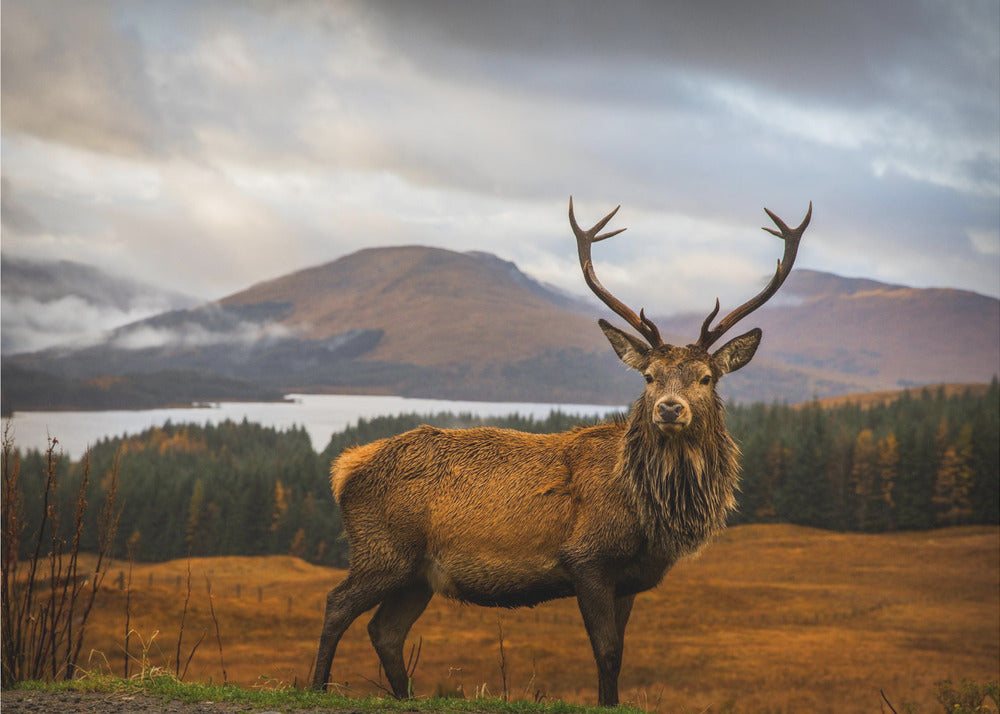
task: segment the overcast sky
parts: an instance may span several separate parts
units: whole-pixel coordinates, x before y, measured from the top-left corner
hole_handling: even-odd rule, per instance
[[[2,245],[5,255],[78,260],[208,299],[367,247],[412,244],[494,252],[537,278],[578,294],[585,292],[565,211],[571,193],[581,222],[589,224],[620,202],[614,225],[629,231],[593,249],[598,276],[619,296],[656,314],[708,309],[719,294],[725,311],[758,290],[781,253],[781,242],[758,229],[767,222],[764,205],[796,224],[813,200],[815,215],[799,256],[798,266],[916,286],[950,286],[1000,296],[1000,5],[995,0],[914,2],[505,2],[106,2],[2,0]]]

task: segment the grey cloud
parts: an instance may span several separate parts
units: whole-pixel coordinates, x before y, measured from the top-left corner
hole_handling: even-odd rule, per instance
[[[144,71],[144,57],[137,38],[117,28],[111,4],[100,0],[68,3],[48,0],[35,1],[3,0],[2,47],[3,132],[23,132],[48,140],[63,142],[96,151],[120,154],[148,154],[154,152],[158,134],[156,112]]]
[[[758,2],[675,3],[657,2],[578,3],[567,0],[545,3],[469,3],[455,0],[415,3],[363,2],[392,43],[448,72],[479,74],[499,65],[484,65],[482,54],[564,61],[579,65],[582,72],[603,65],[612,74],[627,77],[633,66],[645,64],[683,66],[696,72],[719,74],[801,96],[826,97],[833,95],[866,103],[885,93],[895,75],[904,71],[943,86],[954,86],[957,78],[996,90],[997,79],[988,60],[997,55],[995,39],[998,14],[996,4],[986,0],[953,3],[915,2],[903,7],[893,2],[850,3],[802,2],[793,5],[777,0]],[[480,57],[480,62],[454,62],[456,52]]]
[[[589,214],[621,201],[635,230],[602,255],[609,269],[657,261],[667,269],[688,250],[698,251],[690,264],[710,273],[712,252],[730,261],[729,276],[766,271],[774,257],[757,230],[763,204],[792,220],[813,199],[817,215],[800,259],[804,266],[926,284],[954,284],[996,294],[996,255],[987,250],[1000,230],[1000,124],[997,79],[998,20],[996,3],[712,3],[224,2],[37,5],[4,0],[4,244],[26,253],[73,251],[75,259],[113,260],[128,271],[213,296],[366,246],[419,241],[458,249],[481,248],[567,276],[561,287],[581,289],[566,249],[565,200],[571,192]],[[27,134],[44,143],[85,147],[84,167],[66,179],[58,170],[65,157],[22,139]],[[722,277],[691,273],[676,290],[685,296]],[[128,156],[137,166],[124,167],[101,161],[108,153]],[[691,225],[706,237],[679,235]],[[148,179],[149,191],[125,190]],[[655,285],[635,290],[656,297]]]
[[[195,301],[179,293],[156,290],[146,284],[112,275],[89,266],[65,261],[33,261],[4,253],[2,261],[2,353],[6,356],[13,353],[33,351],[68,343],[86,344],[107,330],[170,310],[191,306]]]
[[[0,220],[2,220],[2,226],[5,231],[13,231],[25,235],[37,234],[41,228],[41,224],[31,211],[18,201],[7,178],[3,176],[0,180]]]
[[[353,99],[352,109],[372,125],[380,143],[371,168],[401,171],[416,182],[467,188],[521,198],[562,196],[569,190],[608,194],[608,188],[652,206],[692,207],[709,188],[718,186],[722,195],[748,193],[739,189],[766,173],[770,185],[811,185],[816,195],[842,179],[814,160],[827,154],[816,138],[789,133],[794,127],[764,126],[705,92],[707,83],[720,76],[735,87],[741,80],[806,111],[799,123],[807,123],[833,109],[844,115],[861,108],[885,126],[865,128],[846,158],[854,184],[869,183],[877,160],[892,166],[910,162],[925,175],[978,186],[991,200],[997,191],[995,138],[997,130],[996,81],[989,72],[990,32],[970,32],[962,6],[912,6],[906,13],[879,3],[858,5],[799,4],[792,9],[741,3],[679,8],[663,4],[570,5],[557,3],[511,11],[509,6],[456,3],[365,5],[375,15],[384,45],[408,53],[424,76],[438,78],[445,89],[431,97],[412,96],[413,113],[403,104],[373,109],[370,92],[358,87],[331,87]],[[942,166],[935,154],[948,154],[972,141],[985,149]],[[977,20],[989,28],[993,7],[980,3]],[[913,122],[920,134],[908,139],[907,127],[891,125],[897,118]],[[552,161],[523,169],[533,155],[547,155]],[[784,81],[789,72],[808,74],[808,82]],[[486,116],[514,119],[493,125]],[[939,148],[914,144],[935,141]],[[469,109],[475,99],[484,106]]]
[[[301,330],[293,330],[277,324],[263,325],[251,322],[242,322],[229,326],[224,330],[214,330],[193,322],[173,327],[158,327],[146,324],[139,324],[115,330],[103,344],[114,348],[129,350],[141,350],[164,347],[175,349],[186,349],[225,345],[236,347],[248,346],[257,344],[262,340],[278,340],[295,337]]]
[[[3,297],[2,345],[0,349],[5,357],[13,354],[36,351],[70,344],[78,346],[88,345],[99,339],[103,333],[119,326],[157,314],[171,307],[169,303],[148,302],[142,307],[131,309],[93,303],[77,295],[66,295],[54,300],[40,300],[28,297]]]
[[[730,127],[754,118],[738,114],[722,123],[724,108],[705,93],[714,81],[808,110],[814,117],[833,111],[892,124],[864,139],[861,149],[876,158],[888,150],[890,160],[914,159],[926,175],[944,170],[966,174],[970,183],[980,182],[984,172],[959,160],[952,167],[924,166],[936,153],[946,153],[972,142],[989,152],[978,161],[998,165],[996,138],[1000,117],[997,104],[998,20],[996,3],[914,3],[903,9],[892,3],[665,3],[551,3],[527,5],[434,2],[365,4],[386,47],[402,52],[426,72],[462,85],[490,88],[500,97],[524,97],[562,115],[550,117],[572,135],[565,144],[601,144],[609,150],[621,137],[634,148],[637,139],[588,129],[588,114],[598,107],[627,119],[647,112],[672,131],[661,131],[664,143],[728,142]],[[766,151],[778,148],[793,156],[803,137],[789,139],[770,126],[768,132],[788,146],[761,146],[758,129],[734,152],[743,154],[753,142]],[[707,145],[700,162],[726,156]],[[999,184],[991,182],[984,189],[995,195]],[[943,147],[921,146],[931,141]]]

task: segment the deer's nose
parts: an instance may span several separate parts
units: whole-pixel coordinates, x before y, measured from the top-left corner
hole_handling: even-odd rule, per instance
[[[656,407],[658,416],[662,422],[669,423],[674,423],[681,417],[685,409],[685,405],[680,401],[673,399],[668,399],[658,403]]]

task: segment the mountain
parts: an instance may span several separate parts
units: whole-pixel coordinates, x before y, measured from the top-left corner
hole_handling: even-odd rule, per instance
[[[794,270],[773,302],[747,319],[765,331],[758,359],[784,367],[800,391],[807,387],[820,397],[948,382],[987,382],[1000,371],[1000,300],[956,289],[919,289],[807,270]],[[684,334],[697,334],[703,316],[687,315],[662,320],[662,328]],[[764,383],[768,392],[777,392],[776,386]],[[746,376],[738,373],[732,377],[745,380]]]
[[[638,394],[642,381],[620,364],[595,323],[598,316],[611,317],[606,309],[539,284],[511,263],[482,252],[462,253],[426,247],[407,246],[364,250],[332,262],[261,283],[216,302],[193,309],[172,310],[116,329],[92,346],[53,348],[4,360],[5,382],[14,368],[95,386],[105,383],[99,378],[128,376],[139,384],[163,384],[162,375],[182,372],[224,379],[227,394],[243,384],[248,394],[254,390],[383,393],[445,398],[627,404]],[[724,394],[732,399],[799,402],[813,398],[947,381],[984,382],[1000,370],[1000,300],[962,291],[914,289],[802,270],[793,272],[776,300],[747,319],[745,327],[762,326],[765,338],[754,363],[723,381]],[[666,340],[685,343],[695,339],[703,316],[687,315],[656,319]],[[17,408],[4,394],[5,408]]]
[[[325,340],[353,331],[379,329],[384,335],[365,357],[370,360],[438,367],[509,362],[519,356],[526,358],[554,349],[599,350],[605,345],[603,334],[593,328],[589,305],[545,287],[525,275],[513,264],[483,252],[459,253],[441,249],[410,246],[363,250],[333,262],[262,283],[220,301],[222,308],[239,309],[268,304],[287,306],[280,318],[281,324],[302,339]]]
[[[2,289],[2,354],[7,355],[36,350],[59,344],[92,340],[108,329],[168,310],[194,306],[198,303],[194,298],[156,288],[141,282],[112,275],[95,267],[69,261],[41,261],[3,255],[0,265],[0,285]]]
[[[20,367],[66,379],[88,381],[107,375],[145,375],[184,370],[286,391],[346,391],[492,400],[623,403],[633,396],[634,377],[623,370],[598,329],[586,303],[539,284],[511,263],[481,252],[459,253],[420,246],[364,250],[333,262],[265,282],[214,303],[192,309],[171,311],[110,331],[101,343],[85,347],[57,347],[5,360],[5,368]],[[5,399],[7,409],[19,408]]]

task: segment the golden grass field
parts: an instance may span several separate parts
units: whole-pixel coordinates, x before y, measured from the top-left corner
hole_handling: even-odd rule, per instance
[[[629,626],[620,686],[623,701],[657,712],[879,712],[882,689],[899,711],[904,703],[917,703],[920,712],[938,712],[935,682],[944,679],[996,680],[1000,661],[1000,528],[976,527],[884,535],[840,534],[782,525],[733,527],[698,557],[680,563],[657,589],[638,597]],[[308,682],[326,593],[346,572],[313,566],[291,557],[192,559],[192,592],[181,657],[183,663],[196,639],[207,632],[191,663],[186,681],[222,681],[223,676],[205,581],[211,581],[227,680],[254,687]],[[582,703],[596,702],[596,670],[575,600],[563,600],[530,609],[503,611],[461,605],[436,597],[412,630],[410,642],[423,642],[414,682],[418,696],[447,691],[502,693],[497,624],[502,624],[508,689],[512,698],[544,697]],[[131,596],[133,673],[145,654],[146,665],[173,670],[189,562],[134,565]],[[126,595],[118,590],[118,574],[129,566],[115,563],[90,622],[82,666],[122,674]],[[361,617],[345,635],[334,663],[333,677],[347,692],[377,693],[378,662],[365,633],[368,616]]]

